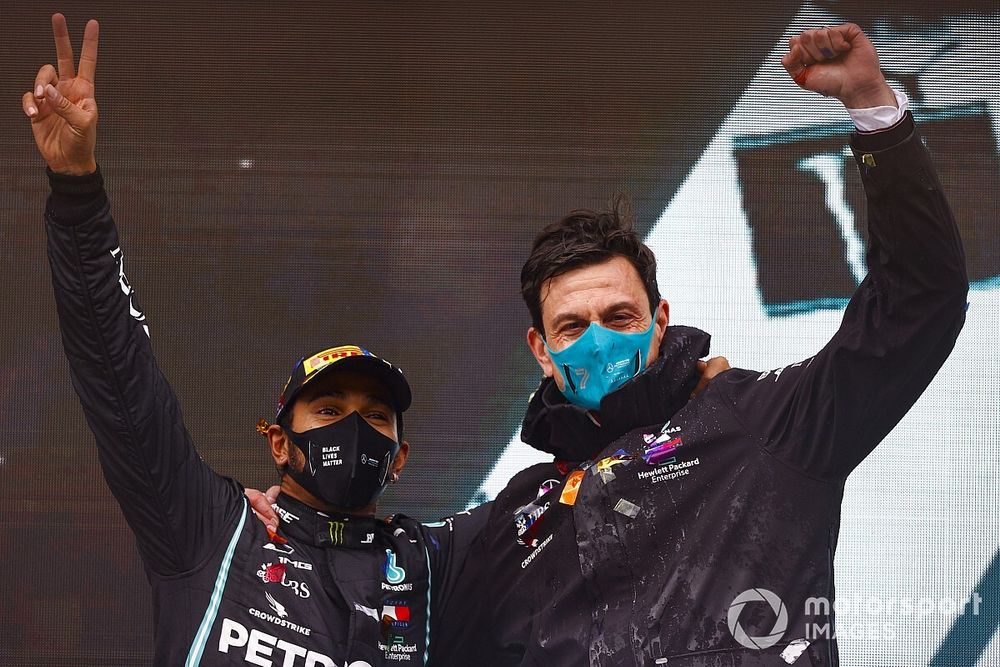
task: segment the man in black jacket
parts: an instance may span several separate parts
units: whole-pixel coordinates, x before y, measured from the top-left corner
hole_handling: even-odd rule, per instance
[[[837,333],[817,355],[772,371],[729,370],[689,402],[698,359],[708,353],[709,335],[696,329],[668,326],[668,308],[657,292],[655,260],[621,211],[579,211],[541,231],[522,272],[522,292],[533,320],[527,341],[546,377],[529,404],[521,432],[524,441],[556,458],[518,473],[496,499],[486,531],[468,561],[480,569],[478,591],[462,599],[481,599],[462,641],[452,642],[452,664],[576,666],[836,664],[833,565],[845,479],[914,404],[949,354],[963,324],[968,287],[963,250],[951,213],[903,98],[885,84],[873,46],[856,25],[809,30],[793,39],[782,63],[800,87],[842,100],[859,129],[850,141],[868,198],[869,274],[854,294]]]
[[[467,548],[486,516],[488,505],[429,526],[400,515],[386,521],[375,519],[377,497],[404,466],[408,446],[402,438],[402,414],[410,405],[410,388],[399,370],[358,346],[333,347],[301,359],[282,392],[274,425],[261,424],[275,462],[283,472],[277,508],[281,524],[273,531],[254,519],[239,484],[212,471],[199,456],[182,421],[177,399],[155,363],[145,319],[125,274],[118,236],[95,157],[97,109],[93,88],[98,42],[98,22],[89,21],[77,70],[64,17],[53,15],[59,69],[45,65],[21,101],[46,164],[52,191],[45,210],[48,250],[62,336],[74,385],[95,438],[104,475],[136,537],[152,588],[155,608],[155,657],[157,665],[272,665],[286,667],[367,667],[390,664],[423,665],[430,661],[439,626],[443,624]]]

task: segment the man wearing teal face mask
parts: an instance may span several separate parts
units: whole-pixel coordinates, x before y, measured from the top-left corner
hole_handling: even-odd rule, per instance
[[[526,340],[545,377],[528,404],[521,439],[556,459],[519,472],[496,498],[486,530],[467,562],[478,568],[463,579],[479,585],[466,616],[468,623],[447,664],[579,666],[681,665],[685,667],[837,665],[833,566],[845,480],[913,405],[948,356],[964,321],[968,285],[963,250],[951,212],[903,96],[893,91],[883,79],[873,45],[855,24],[845,24],[793,36],[782,64],[799,87],[840,99],[858,128],[850,143],[868,200],[868,274],[851,299],[838,332],[815,356],[772,371],[727,370],[691,399],[701,358],[709,352],[709,334],[689,327],[668,326],[669,311],[657,288],[655,258],[634,233],[629,213],[617,204],[608,211],[579,211],[541,230],[521,273],[522,293],[532,319]]]
[[[659,350],[668,322],[668,303],[660,298],[655,276],[656,264],[652,253],[623,222],[627,215],[618,201],[610,214],[579,211],[543,231],[536,240],[535,251],[522,270],[522,292],[532,317],[533,324],[528,333],[528,344],[546,376],[553,378],[558,388],[570,402],[588,410],[599,410],[602,399],[623,385],[659,356]],[[559,257],[558,273],[551,275],[554,257]],[[542,318],[543,303],[553,304]]]
[[[655,319],[650,318],[649,326],[645,331],[637,333],[626,333],[592,322],[582,335],[558,353],[545,343],[548,360],[553,366],[560,380],[559,387],[570,401],[582,407],[594,410],[599,409],[601,400],[640,372],[646,367],[655,331]]]

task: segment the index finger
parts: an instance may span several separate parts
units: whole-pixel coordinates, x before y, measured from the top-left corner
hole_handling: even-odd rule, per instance
[[[51,19],[56,50],[58,67],[58,71],[60,79],[69,79],[75,77],[75,70],[72,46],[66,22],[64,15],[60,13],[55,13]]]
[[[280,490],[280,485],[273,485],[264,493],[269,502],[272,504],[276,503]]]
[[[92,83],[94,80],[96,69],[98,47],[99,27],[99,23],[95,20],[91,19],[87,24],[85,30],[79,66],[79,77]]]
[[[848,38],[849,36],[853,39],[854,33],[851,27],[838,26],[838,27],[827,30],[834,48],[838,52],[844,52],[850,50],[851,46],[850,42]]]
[[[244,493],[253,510],[261,522],[273,527],[277,527],[278,523],[278,518],[266,496],[258,490],[254,489],[245,489]]]

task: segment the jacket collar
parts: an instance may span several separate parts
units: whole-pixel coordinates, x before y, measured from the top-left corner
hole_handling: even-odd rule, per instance
[[[569,402],[560,391],[552,378],[545,378],[531,399],[522,425],[521,439],[534,448],[552,454],[559,460],[577,462],[590,459],[606,446],[629,431],[642,426],[665,423],[687,402],[700,377],[697,361],[709,353],[710,335],[692,327],[670,326],[667,330],[660,348],[660,355],[654,363],[617,390],[603,397],[597,423],[588,411]]]
[[[283,493],[278,496],[277,511],[280,521],[278,535],[302,542],[322,547],[330,547],[364,549],[371,548],[379,543],[376,535],[387,524],[372,517],[327,514],[314,509]]]

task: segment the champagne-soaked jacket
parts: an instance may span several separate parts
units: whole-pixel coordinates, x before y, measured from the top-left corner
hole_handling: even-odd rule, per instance
[[[146,323],[124,271],[122,254],[100,172],[80,178],[49,174],[52,191],[46,210],[49,255],[62,336],[73,383],[96,441],[103,473],[134,534],[153,590],[155,629],[155,665],[249,665],[283,667],[324,667],[434,664],[435,638],[447,612],[468,546],[489,511],[483,507],[428,527],[401,515],[387,521],[321,514],[283,495],[279,499],[280,529],[273,538],[248,508],[241,485],[212,471],[199,456],[184,425],[175,395],[155,363]]]
[[[851,139],[868,201],[868,274],[849,303],[838,331],[816,356],[767,372],[733,369],[717,376],[698,397],[687,399],[697,380],[696,360],[708,352],[708,334],[689,328],[669,327],[660,359],[602,402],[598,424],[584,411],[567,403],[548,379],[530,402],[521,435],[528,444],[555,455],[557,463],[537,465],[517,475],[497,497],[481,541],[468,560],[489,575],[467,578],[481,587],[462,599],[483,599],[466,642],[450,644],[457,664],[574,666],[836,665],[833,567],[845,478],[892,429],[923,392],[949,354],[964,322],[968,286],[961,240],[927,152],[908,117],[890,131]],[[912,443],[914,456],[924,456],[920,443]]]

